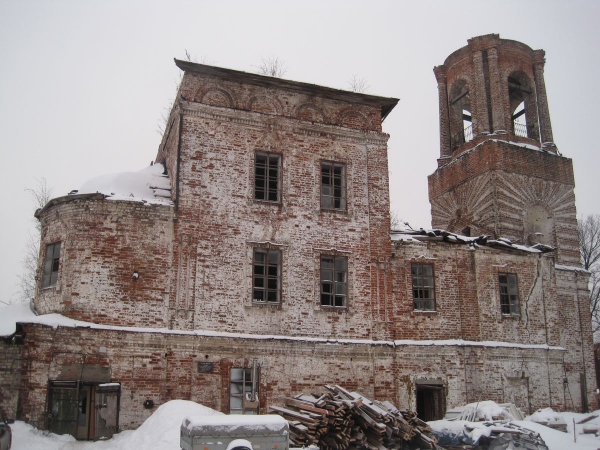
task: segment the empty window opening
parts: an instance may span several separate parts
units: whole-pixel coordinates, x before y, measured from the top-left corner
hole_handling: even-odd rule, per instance
[[[346,194],[345,165],[340,163],[328,162],[322,162],[321,167],[321,207],[325,209],[338,209],[342,210],[346,209]]]
[[[432,264],[412,264],[412,284],[414,308],[416,310],[429,311],[435,311],[436,307],[435,302],[434,273]]]
[[[259,410],[258,389],[259,385],[258,381],[259,369],[257,362],[253,360],[252,367],[246,368],[230,368],[230,393],[229,414],[242,414],[251,415],[258,414]]]
[[[53,244],[47,245],[45,254],[43,271],[42,284],[42,288],[50,287],[55,285],[57,281],[59,266],[61,243],[59,242]]]
[[[535,139],[539,139],[537,128],[535,121],[535,105],[533,99],[529,78],[522,72],[517,72],[508,77],[508,85],[509,97],[511,120],[514,134],[518,136],[531,138]]]
[[[255,248],[253,255],[253,301],[257,303],[268,304],[276,304],[280,303],[281,278],[281,251],[272,249]]]
[[[458,80],[452,87],[450,94],[450,121],[451,143],[453,149],[473,139],[473,135],[472,117],[470,105],[469,90],[467,83],[463,80]]]
[[[321,306],[342,307],[347,307],[348,274],[348,257],[321,255]]]
[[[445,404],[445,399],[444,386],[435,384],[416,384],[417,400],[417,414],[419,418],[424,421],[431,421],[443,419],[446,407]]]
[[[269,153],[256,152],[255,157],[254,198],[257,200],[273,202],[279,202],[281,198],[281,155]]]
[[[517,275],[515,274],[505,273],[499,275],[500,296],[501,310],[502,314],[507,315],[520,315],[518,293],[518,288]]]

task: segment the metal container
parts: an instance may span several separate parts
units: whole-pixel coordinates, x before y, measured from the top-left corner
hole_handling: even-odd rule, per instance
[[[259,450],[289,450],[289,427],[287,421],[278,415],[234,415],[196,416],[192,415],[185,418],[181,424],[180,447],[184,450],[234,450],[238,449]]]

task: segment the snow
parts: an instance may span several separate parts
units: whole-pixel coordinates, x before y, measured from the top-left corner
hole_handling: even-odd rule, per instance
[[[522,421],[510,421],[519,426],[539,433],[550,450],[597,450],[600,446],[600,439],[593,434],[583,434],[584,428],[589,428],[593,425],[600,426],[600,410],[586,414],[567,412],[554,412],[551,408],[546,408],[535,413]],[[493,431],[502,430],[502,422],[490,426],[490,422],[473,422],[440,420],[428,423],[434,430],[461,437],[475,440],[484,435],[488,435]],[[533,420],[548,420],[557,421],[563,419],[568,425],[567,433],[552,429],[544,425],[533,422]],[[486,407],[484,416],[493,412],[493,402],[480,402],[480,404],[489,403],[490,408]],[[580,421],[593,415],[599,416],[583,424],[576,424]],[[575,426],[575,435],[572,431]]]
[[[218,423],[226,420],[241,424],[246,421],[255,422],[264,422],[266,416],[226,416],[219,412],[190,401],[174,400],[161,405],[137,430],[123,431],[109,440],[95,442],[77,441],[72,437],[65,435],[61,436],[38,430],[23,422],[18,421],[11,425],[13,432],[13,450],[138,450],[142,449],[165,450],[179,450],[179,440],[181,423],[187,418],[191,423],[211,421]],[[512,421],[517,425],[539,433],[550,450],[595,450],[600,448],[600,439],[592,434],[582,434],[584,426],[591,424],[600,425],[600,412],[585,414],[566,412],[556,413],[550,409],[545,409],[522,421]],[[485,422],[474,422],[441,420],[428,423],[435,430],[447,430],[458,436],[465,436],[475,439],[503,429],[502,423],[496,423],[492,426]],[[557,416],[561,416],[569,426],[567,434],[533,422],[529,419],[535,417],[540,418]],[[593,414],[599,416],[585,424],[576,424],[576,442],[574,442],[573,419],[577,422]],[[492,402],[480,402],[480,404],[491,403],[484,408],[485,414],[494,412]]]
[[[194,415],[186,417],[181,425],[181,429],[187,435],[198,435],[217,436],[221,435],[234,436],[248,436],[254,433],[262,433],[267,430],[281,434],[288,429],[287,421],[280,416],[272,415],[234,415],[230,416],[224,415],[216,416]]]
[[[469,245],[470,250],[475,250],[481,246],[497,248],[508,248],[530,253],[543,253],[556,250],[555,248],[541,244],[537,244],[533,246],[528,246],[512,243],[509,239],[505,238],[492,239],[486,235],[471,237],[449,232],[441,229],[425,229],[421,228],[420,230],[405,229],[391,230],[391,242],[422,242],[432,239],[438,241]]]
[[[212,337],[265,340],[277,340],[310,342],[330,344],[342,344],[377,345],[394,347],[405,346],[447,346],[470,347],[500,347],[565,351],[564,347],[556,347],[543,344],[526,344],[492,341],[468,341],[460,339],[440,340],[399,340],[393,341],[362,339],[333,339],[302,336],[267,335],[201,330],[187,331],[162,328],[148,328],[109,326],[74,320],[58,314],[34,315],[29,308],[21,305],[11,305],[0,308],[0,336],[9,337],[16,331],[16,323],[24,323],[39,324],[54,327],[86,328],[132,332],[189,335]]]
[[[558,264],[555,264],[555,269],[558,270],[571,271],[585,273],[589,274],[590,272],[582,267],[574,266],[570,266]]]
[[[107,196],[107,200],[133,201],[153,204],[172,205],[170,198],[170,185],[169,178],[163,174],[164,169],[163,165],[158,163],[150,166],[137,172],[124,172],[113,174],[98,176],[86,182],[77,192],[77,194],[96,193],[101,193]]]
[[[180,450],[180,427],[183,420],[188,416],[207,416],[224,415],[219,412],[194,402],[183,400],[174,400],[161,405],[137,430],[123,431],[115,435],[112,439],[94,442],[84,441],[76,441],[72,436],[64,435],[60,436],[47,432],[38,430],[23,422],[18,421],[11,425],[13,432],[13,443],[12,450],[136,450],[144,449],[161,450]]]

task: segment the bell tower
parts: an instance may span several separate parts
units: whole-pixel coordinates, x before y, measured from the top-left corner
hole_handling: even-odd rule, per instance
[[[467,45],[448,56],[443,65],[434,68],[439,93],[440,155],[436,171],[428,178],[433,227],[465,235],[489,235],[495,238],[508,238],[514,243],[527,245],[544,244],[557,248],[557,263],[579,265],[579,255],[572,160],[562,156],[554,143],[544,79],[545,52],[511,40],[501,39],[495,33],[470,39]]]

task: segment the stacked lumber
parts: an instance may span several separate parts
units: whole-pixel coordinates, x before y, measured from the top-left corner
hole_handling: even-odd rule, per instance
[[[410,448],[435,449],[437,442],[430,427],[418,418],[415,412],[398,410],[394,405],[387,401],[383,402],[373,401],[356,392],[350,392],[339,386],[324,385],[327,392],[321,395],[309,394],[301,394],[284,400],[284,407],[270,406],[270,410],[289,420],[290,436],[293,446],[317,445],[321,450],[380,450]]]

